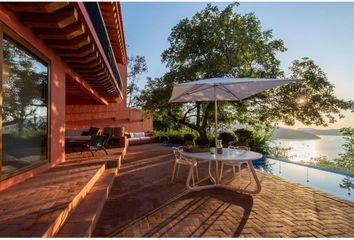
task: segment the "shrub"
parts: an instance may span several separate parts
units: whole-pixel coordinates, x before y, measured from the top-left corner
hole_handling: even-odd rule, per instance
[[[238,129],[234,131],[234,132],[238,139],[238,142],[250,143],[248,142],[251,140],[253,133],[252,131],[245,129]]]
[[[196,138],[194,134],[190,133],[188,133],[184,135],[184,140],[187,141],[192,141],[196,139],[194,138]]]
[[[175,144],[183,144],[185,139],[184,140],[185,135],[190,134],[194,135],[194,139],[196,135],[197,137],[197,133],[194,131],[190,129],[186,128],[182,128],[178,130],[170,129],[166,130],[168,131],[153,131],[153,135],[158,137],[161,136],[168,136],[169,138],[169,142]]]
[[[196,138],[194,134],[188,133],[184,135],[184,144],[187,145],[195,145],[195,138]]]
[[[254,131],[251,136],[251,137],[249,141],[249,145],[252,151],[258,152],[263,154],[267,154],[270,153],[271,147],[270,149],[269,143],[271,138],[271,134],[267,132],[259,131]]]
[[[223,146],[227,147],[231,142],[235,141],[236,137],[235,133],[230,131],[226,131],[228,132],[221,132],[219,135],[219,139],[223,141],[222,142]]]

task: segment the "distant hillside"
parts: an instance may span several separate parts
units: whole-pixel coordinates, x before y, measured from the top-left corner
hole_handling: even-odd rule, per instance
[[[303,132],[309,133],[317,135],[333,135],[338,136],[338,135],[340,136],[341,135],[339,129],[321,129],[305,128],[299,128],[298,130],[302,131]]]
[[[288,139],[309,140],[313,140],[320,139],[320,137],[319,137],[314,134],[298,130],[286,128],[279,128],[275,129],[272,136],[272,140],[281,139]]]

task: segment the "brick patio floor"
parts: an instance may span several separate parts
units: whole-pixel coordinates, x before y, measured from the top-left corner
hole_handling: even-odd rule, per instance
[[[157,144],[130,147],[126,156],[119,174],[116,178],[100,218],[94,231],[94,236],[135,237],[229,237],[233,236],[246,237],[354,237],[354,203],[288,181],[257,171],[262,183],[262,190],[259,194],[251,195],[240,194],[220,189],[207,190],[188,193],[184,184],[186,172],[181,169],[180,180],[171,185],[170,178],[174,159],[170,148],[161,146]],[[237,178],[232,184],[244,184],[247,179],[247,174],[243,173],[244,179]],[[201,173],[206,170],[206,166],[202,169]]]
[[[53,236],[65,222],[67,217],[78,204],[105,170],[105,162],[111,162],[117,165],[117,160],[121,153],[121,149],[109,149],[109,155],[104,154],[102,151],[96,153],[93,158],[89,152],[84,152],[84,154],[76,153],[66,154],[66,161],[44,172],[0,192],[0,237],[34,237]]]

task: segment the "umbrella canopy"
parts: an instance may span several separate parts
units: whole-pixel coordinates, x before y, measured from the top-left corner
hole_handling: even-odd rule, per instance
[[[277,87],[291,82],[302,81],[302,79],[273,79],[251,78],[211,78],[209,79],[194,81],[174,85],[172,95],[169,102],[186,102],[209,101],[214,101],[215,103],[214,110],[215,108],[215,146],[217,143],[217,101],[239,101],[263,91]]]
[[[301,79],[273,79],[251,78],[212,78],[208,79],[188,82],[180,84],[175,84],[173,90],[172,95],[169,102],[185,102],[208,101],[240,101],[246,98],[254,95],[265,90],[271,89],[281,85],[297,81],[301,81]]]

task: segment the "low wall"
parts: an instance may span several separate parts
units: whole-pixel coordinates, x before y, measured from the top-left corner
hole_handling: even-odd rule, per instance
[[[114,103],[107,106],[97,105],[66,105],[66,128],[87,128],[92,126],[101,128],[108,127],[125,127],[125,131],[132,132],[143,131],[145,132],[153,130],[152,118],[145,117],[143,111],[139,109],[131,109],[122,107],[123,104],[118,103]]]

